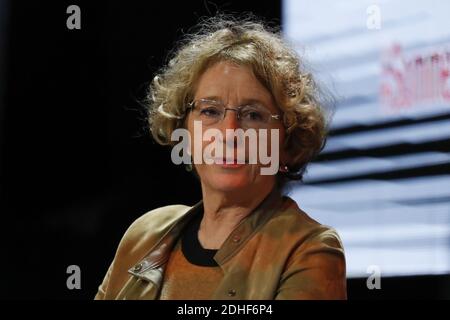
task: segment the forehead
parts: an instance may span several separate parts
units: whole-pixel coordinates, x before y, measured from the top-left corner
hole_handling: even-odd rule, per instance
[[[200,77],[197,84],[197,88],[195,95],[195,99],[206,98],[219,98],[225,102],[229,102],[237,103],[248,100],[251,101],[260,101],[266,104],[273,104],[272,95],[267,89],[257,78],[250,67],[241,65],[226,61],[222,61],[214,64],[206,69],[204,73]]]

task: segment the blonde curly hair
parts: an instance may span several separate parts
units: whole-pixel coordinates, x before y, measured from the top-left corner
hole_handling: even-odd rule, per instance
[[[213,64],[222,61],[228,61],[251,68],[258,79],[272,94],[277,106],[283,113],[283,122],[286,129],[285,149],[291,160],[287,165],[290,171],[283,175],[290,179],[301,179],[308,163],[321,151],[325,144],[331,113],[328,118],[322,102],[322,93],[310,73],[306,72],[296,51],[283,39],[279,30],[270,27],[251,16],[243,19],[227,15],[218,15],[204,20],[197,25],[197,31],[187,35],[180,41],[178,49],[172,52],[167,65],[160,69],[150,85],[147,99],[149,128],[154,139],[161,145],[174,145],[170,138],[173,131],[178,128],[183,127],[188,103],[194,98],[197,81],[204,71]]]

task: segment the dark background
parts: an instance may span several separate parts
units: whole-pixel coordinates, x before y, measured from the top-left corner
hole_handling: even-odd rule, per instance
[[[0,271],[3,276],[0,285],[3,299],[92,299],[113,256],[121,236],[133,220],[153,208],[176,203],[193,204],[201,198],[199,185],[195,178],[181,167],[172,164],[169,150],[154,143],[145,129],[145,113],[138,101],[143,98],[145,87],[179,38],[203,16],[221,12],[251,12],[280,24],[282,4],[278,1],[228,1],[220,4],[216,1],[30,1],[1,1],[0,82],[0,177],[1,249]],[[348,279],[349,298],[450,298],[450,280],[448,276],[423,276],[419,277],[382,278],[382,290],[367,290],[365,279]],[[73,264],[81,267],[82,290],[68,290],[66,286],[66,268]],[[66,25],[66,9],[71,3],[81,7],[81,30],[67,30]]]

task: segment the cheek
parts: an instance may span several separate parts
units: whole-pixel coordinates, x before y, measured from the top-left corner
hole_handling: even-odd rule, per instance
[[[277,141],[280,147],[280,151],[283,146],[284,146],[285,138],[285,131],[284,127],[280,127],[276,128],[278,129],[278,141]]]
[[[285,146],[286,140],[287,138],[284,129],[280,131],[279,146],[280,158],[279,158],[281,163],[286,164],[289,162],[288,156],[287,153]]]
[[[265,154],[269,156],[275,156],[276,152],[280,158],[283,152],[284,148],[285,135],[284,130],[280,129],[271,129],[273,130],[268,130],[266,135],[258,135],[258,146],[261,148],[265,148],[265,150],[260,150]]]
[[[185,123],[185,127],[187,130],[189,134],[189,138],[188,142],[189,144],[188,148],[192,157],[193,153],[194,155],[194,142],[195,136],[194,125],[193,121],[190,120],[190,116],[189,115]]]

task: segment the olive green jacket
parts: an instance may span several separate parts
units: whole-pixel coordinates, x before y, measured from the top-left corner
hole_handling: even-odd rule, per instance
[[[346,277],[344,252],[339,236],[332,228],[319,224],[302,211],[292,199],[282,196],[277,192],[272,192],[252,213],[242,220],[217,252],[214,258],[223,271],[224,277],[211,298],[216,300],[235,299],[346,299]],[[187,222],[196,214],[200,214],[204,204],[200,202],[194,206],[173,205],[152,210],[135,221],[126,232],[120,243],[115,256],[99,289],[95,299],[157,299],[162,285],[164,270],[172,248]]]

